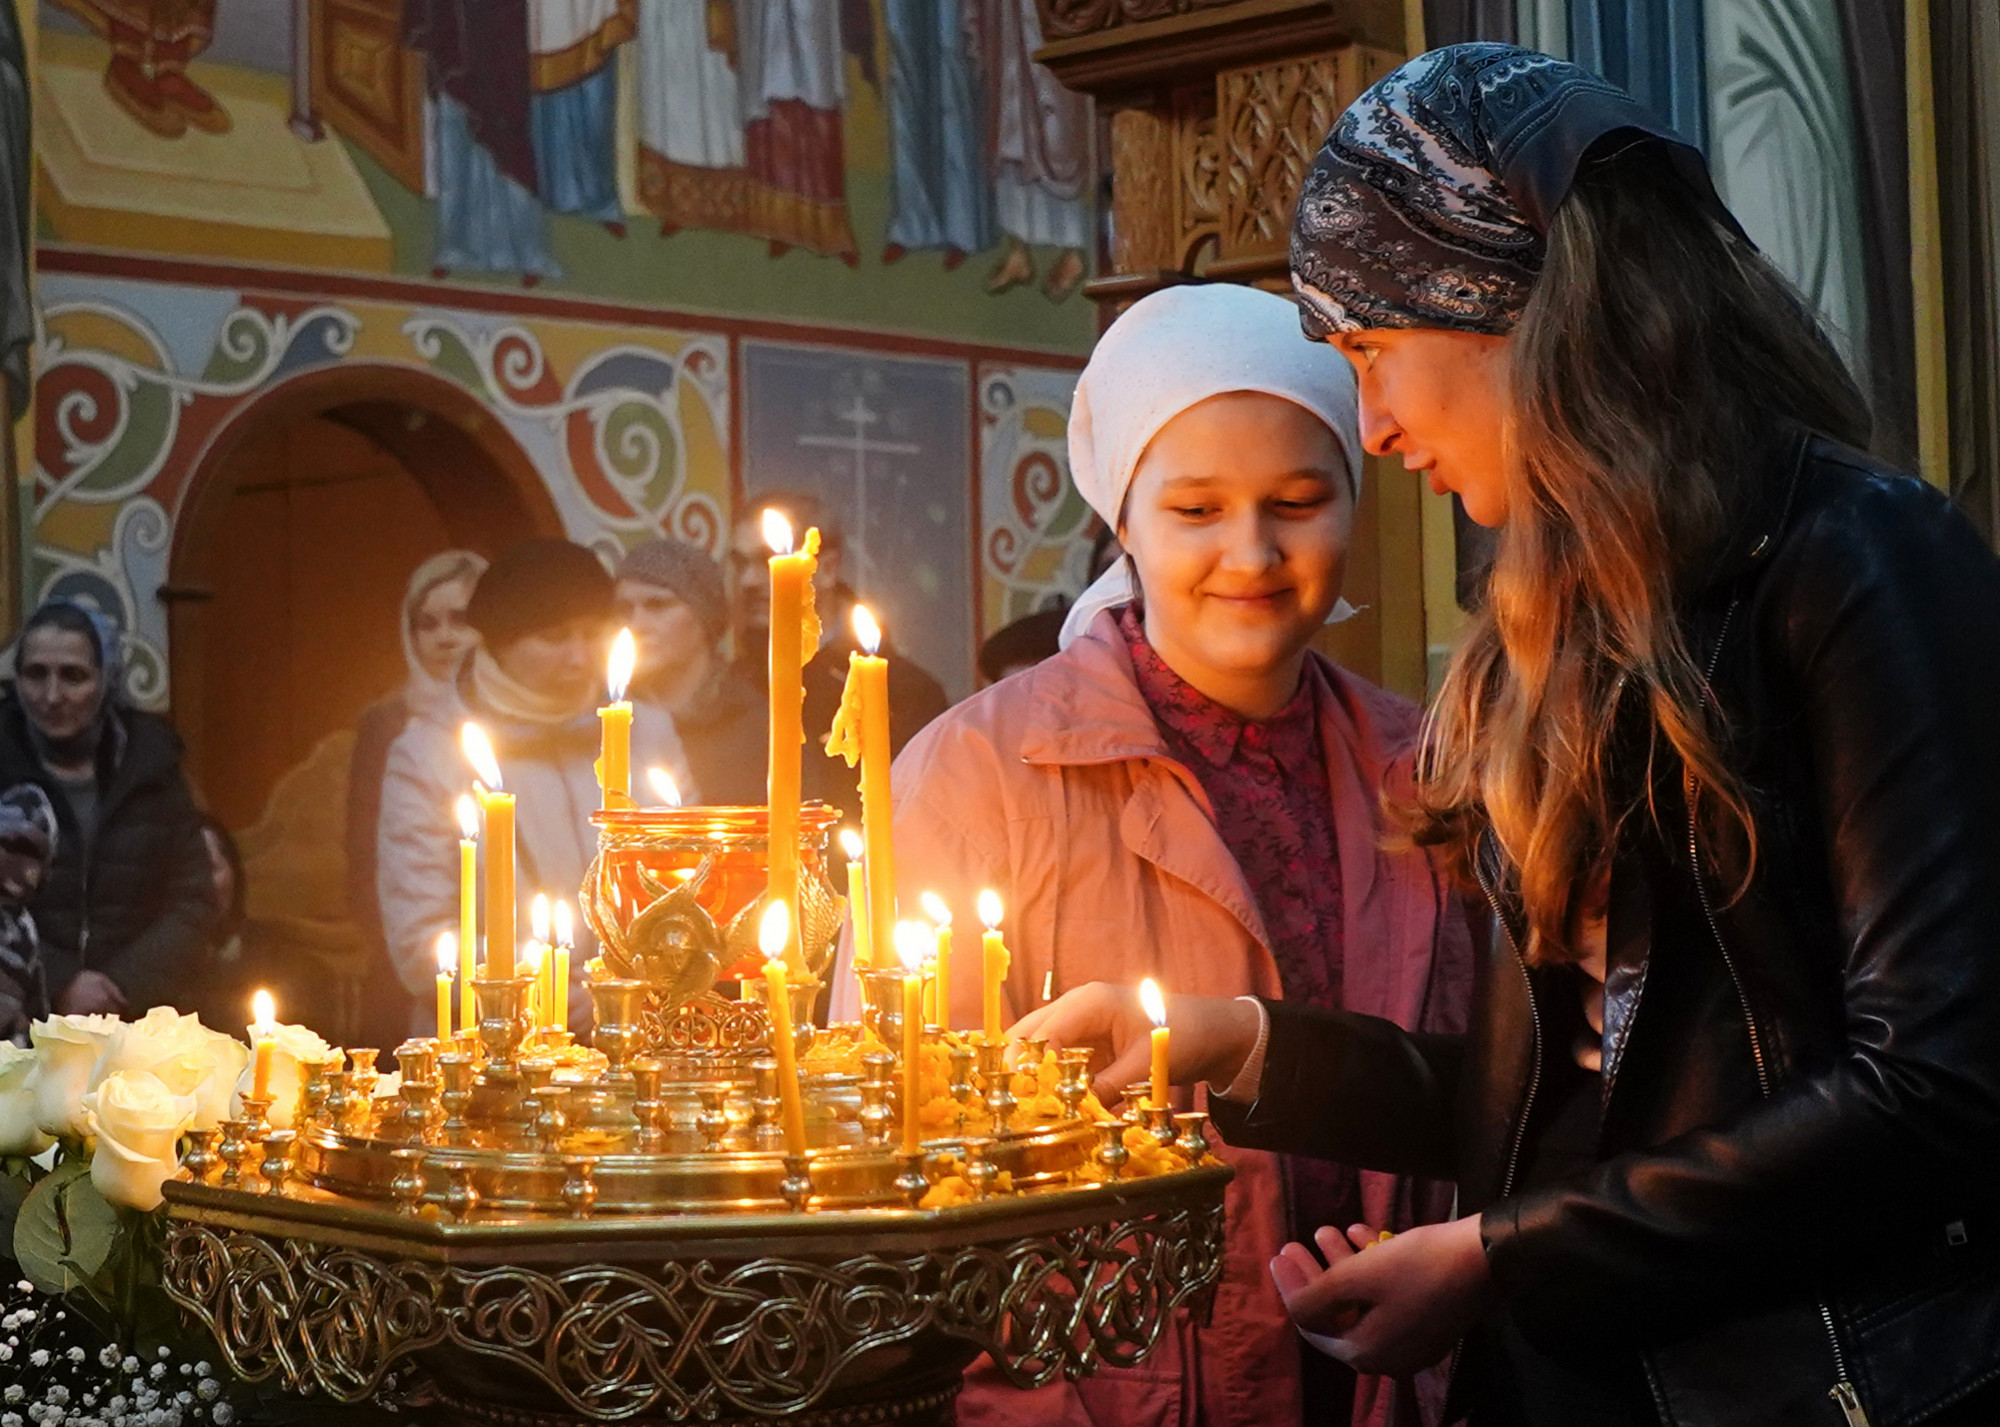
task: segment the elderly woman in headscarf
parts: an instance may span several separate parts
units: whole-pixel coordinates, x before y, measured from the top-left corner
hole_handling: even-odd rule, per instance
[[[165,720],[120,704],[122,662],[117,629],[95,609],[57,598],[40,606],[26,623],[16,649],[14,683],[0,699],[0,788],[31,782],[46,794],[57,821],[56,852],[44,883],[29,903],[39,929],[48,991],[55,1010],[67,1013],[136,1013],[157,1004],[188,1004],[218,914],[196,806],[181,768],[181,742]]]
[[[472,551],[448,550],[424,560],[410,576],[400,610],[398,631],[408,673],[402,686],[364,711],[359,720],[349,768],[346,832],[346,869],[350,911],[372,950],[370,974],[365,979],[359,1043],[385,1047],[396,1045],[407,1033],[409,1002],[389,962],[376,883],[376,859],[384,776],[391,746],[413,718],[424,717],[448,726],[458,702],[455,680],[478,638],[465,618],[473,590],[488,561]]]
[[[1418,710],[1316,653],[1311,641],[1336,611],[1361,472],[1353,376],[1336,353],[1301,342],[1292,303],[1256,289],[1216,286],[1173,288],[1137,302],[1103,336],[1078,384],[1069,432],[1072,478],[1127,552],[1072,611],[1060,653],[973,696],[924,729],[894,764],[895,832],[904,902],[934,890],[966,918],[983,886],[1004,896],[1013,956],[1004,999],[1015,1016],[1078,984],[1154,977],[1173,991],[1269,997],[1384,1016],[1415,1032],[1457,1031],[1465,1021],[1472,948],[1464,907],[1420,850],[1385,851],[1378,797],[1417,735]],[[959,1408],[961,1422],[1207,1423],[1214,1427],[1289,1427],[1307,1421],[1419,1422],[1417,1382],[1351,1378],[1319,1355],[1303,1355],[1265,1266],[1287,1239],[1363,1211],[1396,1226],[1443,1217],[1450,1202],[1435,1186],[1256,1152],[1223,1151],[1237,1173],[1228,1191],[1226,1262],[1211,1323],[1180,1317],[1148,1363],[1020,1397],[976,1365]],[[952,1021],[975,1025],[981,1002],[977,956],[953,960]]]

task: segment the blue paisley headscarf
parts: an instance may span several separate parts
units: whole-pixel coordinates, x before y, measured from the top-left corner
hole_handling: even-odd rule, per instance
[[[1740,238],[1741,230],[1717,198],[1701,154],[1620,87],[1581,67],[1529,50],[1493,42],[1440,47],[1407,62],[1363,93],[1337,120],[1302,188],[1293,231],[1291,265],[1306,335],[1317,342],[1340,330],[1428,327],[1504,336],[1517,324],[1543,263],[1548,229],[1588,149],[1612,134],[1654,140],[1692,190]]]

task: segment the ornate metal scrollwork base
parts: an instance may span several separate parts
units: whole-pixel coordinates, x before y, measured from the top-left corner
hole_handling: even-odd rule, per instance
[[[163,1274],[170,1294],[212,1333],[233,1373],[352,1403],[378,1395],[390,1374],[413,1366],[445,1389],[523,1413],[606,1421],[712,1422],[894,1404],[920,1371],[986,1351],[1011,1382],[1026,1388],[1144,1359],[1181,1306],[1205,1308],[1222,1267],[1221,1171],[1205,1172],[1190,1190],[1133,1199],[1078,1190],[1067,1225],[1043,1209],[1040,1225],[1011,1230],[1004,1214],[947,1241],[821,1260],[810,1242],[746,1240],[740,1261],[673,1257],[543,1268],[401,1255],[389,1240],[357,1248],[355,1236],[237,1215],[174,1216]]]

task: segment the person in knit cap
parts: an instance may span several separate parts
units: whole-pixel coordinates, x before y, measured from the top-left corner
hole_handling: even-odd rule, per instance
[[[640,544],[625,555],[614,574],[616,620],[634,634],[638,659],[632,698],[662,706],[672,715],[703,800],[712,804],[755,804],[765,800],[768,755],[766,718],[761,694],[731,669],[720,650],[729,628],[729,608],[722,569],[709,553],[681,539],[666,537]]]
[[[1280,996],[1324,1011],[1367,1012],[1424,1033],[1462,1029],[1471,977],[1471,936],[1463,905],[1417,849],[1384,846],[1380,792],[1417,737],[1418,709],[1332,663],[1311,642],[1336,612],[1361,469],[1354,375],[1336,352],[1301,341],[1292,303],[1257,289],[1220,285],[1170,288],[1133,304],[1102,336],[1077,386],[1068,433],[1072,479],[1122,543],[1124,554],[1068,613],[1060,652],[954,706],[915,737],[893,766],[898,885],[940,893],[964,924],[984,886],[1001,892],[1014,956],[1002,997],[1012,1017],[1086,982],[1134,984],[1149,974],[1174,993]],[[1044,1388],[1030,1405],[983,1363],[971,1370],[957,1412],[965,1427],[1035,1420],[1115,1427],[1198,1421],[1217,1427],[1294,1427],[1303,1422],[1417,1423],[1420,1390],[1441,1403],[1441,1377],[1363,1380],[1300,1344],[1266,1266],[1288,1239],[1362,1216],[1400,1229],[1447,1215],[1449,1190],[1412,1179],[1230,1147],[1225,1258],[1211,1322],[1181,1316],[1145,1365]],[[953,959],[952,1023],[975,1026],[981,1003],[979,957]],[[834,975],[836,1017],[851,1008],[853,977]]]
[[[378,837],[378,892],[389,955],[412,1002],[413,1028],[434,985],[437,935],[458,926],[457,798],[470,791],[475,775],[461,749],[460,720],[475,720],[493,743],[505,789],[517,798],[517,885],[520,894],[519,927],[526,929],[529,903],[538,892],[574,901],[597,844],[590,816],[602,802],[595,765],[601,745],[599,720],[613,608],[613,580],[593,551],[567,541],[541,538],[510,549],[480,575],[465,613],[480,642],[456,677],[457,706],[443,714],[421,709],[391,747],[385,771]],[[634,708],[632,767],[664,767],[690,791],[695,788],[670,714],[644,702]],[[579,984],[572,988],[572,1018],[580,1027],[588,1024],[587,997]],[[577,975],[596,948],[582,926],[573,966]]]

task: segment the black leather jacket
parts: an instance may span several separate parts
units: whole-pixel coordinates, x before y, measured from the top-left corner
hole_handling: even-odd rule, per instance
[[[1514,1183],[1524,1124],[1548,1059],[1569,1049],[1542,1042],[1548,986],[1516,956],[1503,874],[1492,898],[1502,930],[1481,969],[1470,1032],[1462,1038],[1420,1037],[1363,1017],[1274,1005],[1260,1099],[1245,1112],[1218,1103],[1217,1123],[1231,1143],[1326,1155],[1371,1168],[1456,1177],[1462,1212],[1480,1212],[1492,1274],[1513,1315],[1580,1352],[1639,1354],[1660,1420],[1695,1427],[1842,1423],[1829,1389],[1850,1382],[1874,1427],[1918,1423],[2000,1375],[2000,563],[1939,493],[1828,440],[1798,436],[1777,459],[1763,496],[1689,609],[1688,628],[1729,728],[1729,757],[1750,788],[1759,846],[1753,882],[1737,901],[1693,847],[1678,765],[1655,770],[1657,818],[1635,817],[1611,876],[1598,1161],[1584,1174],[1523,1192]]]

